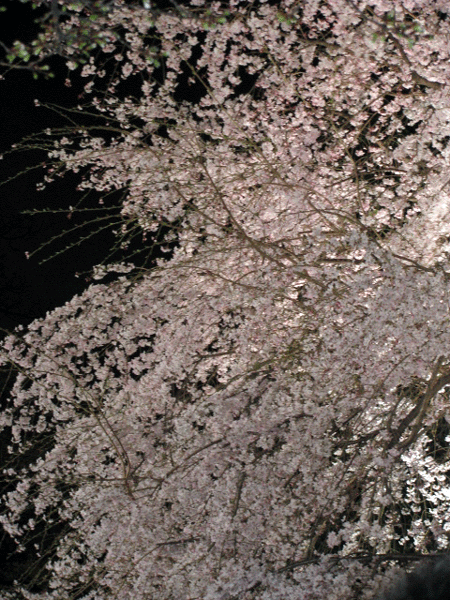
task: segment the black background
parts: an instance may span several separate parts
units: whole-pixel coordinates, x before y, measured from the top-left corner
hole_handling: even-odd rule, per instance
[[[99,228],[94,226],[74,231],[75,225],[87,220],[81,213],[68,220],[68,207],[77,204],[82,195],[75,190],[80,179],[69,175],[51,184],[43,191],[38,191],[35,185],[43,180],[44,168],[34,168],[47,159],[44,151],[34,150],[10,152],[12,145],[47,128],[64,127],[67,123],[63,116],[48,108],[35,106],[35,98],[42,104],[52,104],[67,108],[80,104],[79,96],[83,90],[83,80],[72,77],[74,84],[68,88],[64,83],[69,73],[63,59],[56,57],[49,61],[54,78],[46,79],[40,75],[36,81],[29,70],[13,70],[5,74],[0,83],[0,154],[4,155],[0,163],[0,328],[10,331],[19,324],[27,325],[36,318],[44,317],[47,311],[63,304],[89,285],[88,271],[105,258],[116,240],[111,230],[100,232],[81,244],[76,244],[84,234]],[[8,11],[0,13],[0,40],[9,47],[14,40],[31,41],[40,30],[34,22],[40,12],[32,10],[30,5],[12,1],[3,2]],[[32,253],[64,230],[68,231],[67,235],[44,247],[28,260],[24,252]],[[23,214],[24,210],[47,209],[65,212],[34,215]],[[97,205],[99,197],[92,193],[84,206]],[[65,248],[69,249],[54,258],[49,257]],[[117,261],[124,257],[116,256]]]

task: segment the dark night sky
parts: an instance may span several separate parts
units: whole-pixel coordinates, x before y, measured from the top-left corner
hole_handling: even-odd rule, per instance
[[[76,278],[76,273],[86,274],[92,267],[105,259],[116,241],[110,229],[96,235],[43,264],[38,264],[58,251],[80,240],[80,232],[75,232],[63,239],[58,240],[27,260],[25,251],[32,253],[57,234],[83,222],[82,215],[74,215],[71,221],[67,220],[68,211],[57,215],[48,214],[35,216],[22,214],[23,210],[41,209],[67,209],[71,205],[76,205],[81,196],[75,191],[78,181],[74,175],[59,180],[42,192],[36,191],[36,183],[42,181],[44,169],[34,169],[0,186],[0,328],[11,330],[19,324],[26,325],[36,318],[45,316],[46,312],[64,303],[88,287],[84,275]],[[36,107],[34,100],[63,107],[76,107],[80,102],[78,96],[83,90],[84,80],[71,74],[72,86],[68,88],[63,84],[69,73],[61,58],[52,58],[50,64],[55,79],[33,78],[31,72],[24,70],[10,71],[0,82],[0,154],[8,151],[12,144],[20,142],[23,138],[48,128],[66,126],[67,122],[58,114],[42,107]],[[39,28],[35,25],[36,11],[31,10],[30,3],[21,4],[18,0],[7,0],[5,5],[8,10],[0,13],[0,40],[9,47],[17,39],[28,43],[36,38]],[[0,162],[0,184],[15,175],[44,161],[46,157],[42,151],[7,153]],[[178,88],[179,100],[199,101],[198,90],[187,87],[186,82],[190,73],[187,69]],[[130,246],[130,252],[141,252],[138,264],[143,265],[156,256],[137,237]],[[152,4],[162,10],[173,7],[170,0],[156,0]],[[99,196],[92,195],[82,206],[97,207]],[[111,205],[120,206],[119,193],[106,201]],[[114,254],[114,261],[126,260],[130,253]],[[138,89],[130,89],[127,81],[126,94],[140,93]],[[246,87],[250,89],[254,82],[251,76]]]
[[[38,263],[77,239],[76,233],[65,240],[56,241],[28,260],[24,257],[26,251],[32,252],[53,236],[72,225],[76,219],[69,222],[66,214],[33,216],[20,214],[22,210],[66,207],[77,202],[76,183],[75,177],[56,182],[43,192],[36,191],[36,183],[42,179],[43,169],[37,169],[21,175],[13,181],[0,186],[0,327],[10,330],[19,324],[26,324],[35,318],[44,316],[47,311],[62,304],[87,287],[84,277],[76,278],[75,273],[84,272],[104,259],[113,241],[113,234],[100,234],[86,242],[41,265]],[[37,133],[46,128],[64,125],[64,121],[55,113],[44,108],[35,106],[34,99],[67,107],[77,105],[80,89],[64,87],[64,81],[67,71],[60,59],[54,59],[51,63],[55,78],[34,80],[30,72],[24,70],[8,72],[0,83],[0,154],[8,150],[12,144],[33,133]],[[5,44],[10,44],[15,39],[33,39],[36,29],[33,25],[32,13],[28,6],[15,2],[7,2],[8,11],[0,14],[1,25],[0,38]],[[45,156],[41,151],[6,154],[0,164],[0,182],[4,182],[12,176],[44,160]]]

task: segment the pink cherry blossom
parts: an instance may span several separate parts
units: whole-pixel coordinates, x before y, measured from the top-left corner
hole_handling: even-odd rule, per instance
[[[82,68],[93,107],[112,124],[103,133],[81,130],[56,142],[48,158],[68,172],[90,171],[80,188],[100,192],[127,190],[121,211],[124,224],[133,223],[150,237],[164,225],[173,225],[162,243],[172,250],[152,270],[139,270],[131,263],[97,267],[88,291],[2,341],[1,364],[13,367],[16,378],[0,423],[11,435],[11,454],[30,456],[27,465],[4,473],[12,483],[4,497],[3,528],[23,544],[42,521],[66,526],[48,562],[48,589],[25,597],[38,599],[205,600],[301,600],[372,598],[393,569],[387,558],[403,553],[449,550],[448,516],[450,340],[449,313],[449,83],[448,4],[434,0],[345,0],[248,4],[233,0],[204,8],[202,1],[191,2],[189,8],[150,14],[147,8],[118,3],[93,27],[124,30],[119,77],[102,96],[90,83],[101,55]],[[182,72],[204,87],[199,102],[177,101]],[[141,95],[125,97],[119,82],[132,74],[142,77]],[[36,437],[49,440],[42,452],[32,452]],[[108,270],[120,274],[114,283],[101,283]],[[369,556],[379,556],[374,570]]]

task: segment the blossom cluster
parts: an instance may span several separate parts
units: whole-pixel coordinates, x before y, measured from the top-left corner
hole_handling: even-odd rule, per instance
[[[80,187],[101,192],[126,189],[121,215],[152,236],[164,223],[170,252],[148,271],[126,264],[98,268],[88,291],[2,341],[0,360],[17,375],[0,426],[11,435],[11,454],[33,458],[4,472],[11,482],[4,498],[9,511],[0,517],[5,530],[23,544],[40,522],[65,526],[48,563],[47,588],[24,597],[49,599],[260,600],[370,599],[375,592],[367,556],[449,549],[448,517],[450,340],[448,285],[450,126],[448,4],[434,0],[321,0],[248,3],[232,0],[153,14],[145,8],[117,3],[107,15],[108,27],[125,30],[126,47],[108,46],[102,51],[120,65],[104,93],[95,95],[98,56],[81,70],[94,107],[111,128],[79,130],[56,143],[49,158],[67,171],[90,171]],[[186,75],[197,101],[179,100],[181,79]],[[49,442],[44,452],[33,452],[36,436]],[[112,283],[101,283],[107,270],[120,274]],[[136,96],[123,91],[141,81]]]

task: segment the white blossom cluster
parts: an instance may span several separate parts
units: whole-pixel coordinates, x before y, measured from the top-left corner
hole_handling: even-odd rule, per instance
[[[95,27],[122,28],[127,46],[103,48],[120,66],[105,95],[93,96],[92,105],[112,126],[104,136],[80,129],[56,144],[50,157],[75,172],[90,170],[81,187],[102,192],[126,190],[121,217],[138,224],[149,236],[166,226],[165,243],[173,248],[152,270],[134,272],[132,263],[97,267],[94,280],[113,270],[124,275],[111,283],[93,283],[84,294],[2,341],[2,366],[12,365],[16,376],[8,406],[0,415],[0,426],[11,435],[11,454],[35,457],[3,473],[12,482],[4,498],[7,509],[0,517],[5,530],[23,544],[41,524],[66,526],[49,559],[47,590],[22,592],[35,600],[195,600],[345,600],[374,598],[388,557],[403,552],[448,551],[449,480],[450,352],[448,250],[448,189],[450,124],[448,3],[431,0],[321,0],[248,3],[230,0],[205,7],[198,0],[186,11],[149,12],[149,8],[118,3]],[[203,91],[198,102],[176,101],[180,78],[188,69]],[[140,96],[123,97],[121,83],[138,74],[142,80]],[[95,95],[96,56],[83,70],[89,93]],[[32,454],[36,436],[49,439],[44,451]],[[376,581],[369,556],[379,557]]]

